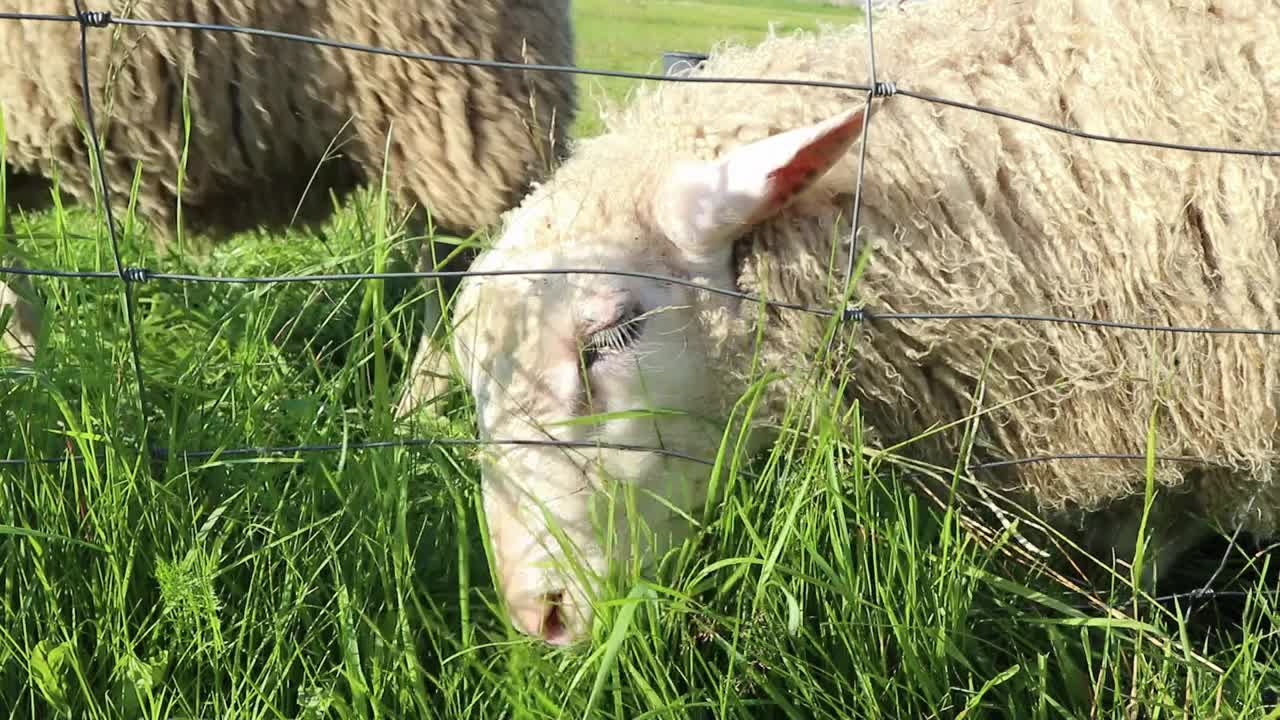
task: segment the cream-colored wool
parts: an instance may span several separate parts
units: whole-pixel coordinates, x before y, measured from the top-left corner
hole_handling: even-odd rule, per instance
[[[869,125],[861,237],[875,252],[856,293],[874,311],[1031,313],[1179,326],[1280,327],[1280,161],[1093,142],[990,116],[901,97],[877,103]],[[1280,338],[1151,333],[1024,322],[884,320],[868,322],[856,351],[854,393],[885,440],[903,440],[966,414],[986,360],[986,408],[1035,392],[984,419],[980,443],[1013,458],[1070,453],[1143,453],[1149,415],[1156,407],[1159,454],[1196,457],[1238,472],[1215,477],[1202,499],[1229,525],[1260,486],[1265,489],[1250,520],[1254,530],[1273,530],[1280,501],[1271,477],[1277,443],[1276,383],[1280,378]],[[1235,147],[1274,148],[1280,135],[1280,36],[1260,29],[1280,20],[1279,3],[956,2],[887,17],[877,27],[877,73],[917,92],[982,105],[1104,134]],[[669,85],[634,103],[616,132],[661,134],[647,142],[708,157],[720,149],[698,138],[748,139],[824,118],[861,99],[852,93],[793,88]],[[836,304],[822,282],[830,254],[832,212],[849,213],[857,155],[823,179],[806,201],[747,237],[739,287],[791,302]],[[831,34],[771,40],[756,50],[731,49],[709,62],[705,74],[856,80],[865,76],[865,27]],[[1142,465],[1131,461],[1066,460],[1022,467],[1014,481],[1048,508],[1093,507],[1142,490]],[[813,344],[821,322],[786,310],[774,312],[764,350],[770,363],[795,369],[805,359],[794,348]],[[1159,469],[1162,483],[1179,484],[1189,467],[1167,463]],[[723,107],[774,108],[767,118]]]
[[[402,201],[430,209],[435,226],[464,233],[491,224],[545,172],[575,110],[575,89],[570,75],[497,70],[397,58],[262,37],[197,30],[116,26],[88,30],[90,85],[106,154],[107,178],[117,198],[127,197],[137,163],[143,169],[139,208],[162,235],[173,233],[183,137],[182,91],[186,80],[192,126],[182,192],[184,219],[192,228],[217,232],[289,221],[310,182],[313,209],[327,210],[329,188],[344,191],[357,182],[379,180],[386,159],[388,179]],[[572,64],[573,40],[568,0],[428,0],[424,2],[367,3],[350,0],[300,4],[275,0],[198,1],[181,6],[142,0],[110,3],[110,9],[128,17],[248,26],[423,53],[530,63]],[[9,21],[0,26],[0,103],[5,113],[10,165],[20,172],[48,176],[55,160],[62,190],[82,201],[92,199],[90,167],[77,119],[82,116],[78,25],[71,23]],[[73,4],[14,0],[6,10],[45,13],[73,13]]]
[[[1179,326],[1280,328],[1280,159],[1202,154],[1089,141],[998,118],[903,97],[876,104],[869,130],[861,239],[875,250],[856,296],[875,312],[1030,313]],[[1157,453],[1205,459],[1204,466],[1234,471],[1211,473],[1200,499],[1212,517],[1232,527],[1255,493],[1262,491],[1247,522],[1253,531],[1274,531],[1280,497],[1271,475],[1277,447],[1276,383],[1280,378],[1280,338],[1192,334],[1161,334],[1025,322],[872,320],[855,348],[853,393],[887,442],[906,439],[966,415],[980,376],[985,380],[984,407],[1010,403],[981,422],[978,455],[1019,458],[1068,453],[1143,453],[1149,415],[1157,411]],[[887,18],[877,27],[877,72],[905,88],[1112,135],[1239,147],[1274,148],[1280,134],[1280,36],[1259,29],[1280,20],[1279,3],[996,3],[950,2]],[[832,210],[848,214],[857,162],[854,153],[806,201],[746,238],[739,288],[794,302],[836,304],[821,282],[830,256]],[[695,137],[752,137],[818,120],[858,100],[846,93],[791,89],[757,91],[779,99],[737,100],[736,107],[777,107],[769,128],[719,112],[741,88],[670,86],[634,105],[624,122],[632,130],[675,115],[669,108],[683,106],[683,117],[712,118],[699,130],[669,124],[659,144],[709,152]],[[709,63],[708,75],[859,77],[865,72],[865,34],[855,29],[821,38],[773,40],[756,52],[730,51]],[[1049,509],[1093,508],[1143,490],[1143,464],[1130,461],[1065,460],[1021,467],[1009,481]],[[798,370],[821,325],[793,311],[774,312],[764,351],[769,363]],[[1163,464],[1158,480],[1179,485],[1196,466]]]
[[[875,312],[1027,313],[1181,326],[1280,328],[1280,158],[1229,156],[1090,141],[998,117],[899,96],[875,101],[869,123],[860,242],[873,251],[855,298]],[[1016,321],[872,321],[847,327],[850,393],[883,444],[904,440],[967,416],[986,367],[975,461],[1075,453],[1144,453],[1149,417],[1155,412],[1159,455],[1200,458],[1197,464],[1160,463],[1160,486],[1194,491],[1157,511],[1173,558],[1194,534],[1188,510],[1265,534],[1277,530],[1280,490],[1275,481],[1280,338],[1146,332]],[[1104,134],[1224,146],[1280,147],[1280,2],[1112,2],[1100,0],[941,0],[880,18],[875,26],[878,77],[920,93],[986,106]],[[627,410],[642,383],[662,407],[722,415],[745,390],[755,348],[758,305],[702,298],[673,287],[641,290],[641,280],[471,277],[462,284],[454,342],[476,400],[482,433],[561,438],[564,415]],[[669,232],[671,207],[655,195],[678,161],[721,159],[730,148],[837,117],[866,103],[866,92],[763,85],[664,83],[639,91],[603,136],[580,144],[569,159],[512,214],[502,240],[477,262],[480,268],[587,267],[711,277],[720,271],[685,252]],[[858,142],[787,209],[751,228],[737,243],[730,273],[738,289],[786,302],[834,307],[839,301],[858,158]],[[867,81],[866,26],[859,26],[770,39],[755,48],[730,47],[713,54],[703,75]],[[561,355],[592,328],[591,304],[613,297],[662,298],[679,318],[681,303],[698,314],[677,328],[649,326],[620,364],[593,373],[597,398],[577,407]],[[1013,496],[1028,496],[1044,511],[1096,510],[1143,491],[1143,462],[1064,460],[1015,466],[989,478]],[[787,399],[815,390],[806,383],[825,319],[789,309],[768,310],[760,357],[786,378],[770,386],[759,420],[777,423]],[[524,448],[484,461],[494,504],[518,485],[531,496],[560,497],[559,455]],[[716,448],[682,436],[662,417],[601,422],[572,434],[618,442],[658,440],[683,453]],[[963,426],[899,450],[950,467]],[[1103,529],[1121,552],[1133,543],[1131,517]],[[617,453],[601,451],[632,484],[649,482]],[[577,460],[585,487],[596,488],[597,473]],[[504,509],[504,533],[520,513]],[[587,315],[575,328],[561,317]],[[569,522],[578,509],[557,510]]]

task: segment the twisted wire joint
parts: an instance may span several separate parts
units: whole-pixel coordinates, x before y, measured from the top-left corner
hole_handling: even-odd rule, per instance
[[[891,97],[897,93],[896,83],[892,81],[878,81],[872,84],[871,93],[873,97]]]
[[[78,14],[77,18],[81,24],[89,27],[102,28],[109,26],[112,22],[112,15],[110,11],[85,11]]]

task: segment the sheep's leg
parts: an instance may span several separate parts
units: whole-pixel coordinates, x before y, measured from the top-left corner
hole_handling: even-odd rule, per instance
[[[32,298],[32,293],[19,294],[8,282],[0,281],[0,318],[8,314],[8,322],[0,330],[3,334],[3,346],[10,355],[20,363],[27,364],[32,363],[37,347],[36,337],[40,324],[40,308]]]
[[[32,363],[37,347],[37,337],[42,311],[30,283],[21,276],[6,277],[0,276],[0,332],[3,336],[0,345],[12,358],[24,364]],[[12,166],[5,166],[6,203],[10,211],[20,208],[25,211],[35,212],[52,207],[52,183],[47,179],[38,175],[15,170]],[[22,264],[17,258],[4,256],[3,263],[19,268]]]
[[[448,334],[445,305],[457,286],[457,281],[430,278],[423,281],[427,292],[422,335],[407,374],[404,389],[396,409],[396,417],[406,417],[447,392],[451,367],[451,355],[447,346]],[[433,271],[436,267],[436,259],[446,257],[453,248],[446,243],[438,243],[429,236],[422,242],[416,264],[417,272]],[[461,257],[451,258],[442,269],[453,271],[465,269],[471,258],[464,253],[460,253]],[[420,213],[415,213],[414,222],[425,232],[425,220]]]
[[[413,413],[425,403],[440,396],[447,391],[450,359],[445,343],[444,314],[439,291],[434,288],[425,300],[426,306],[424,328],[413,360],[406,375],[406,384],[396,409],[396,417],[405,417]]]
[[[33,173],[16,170],[10,166],[6,166],[6,202],[11,213],[15,208],[31,213],[40,212],[53,207],[52,182],[46,178]]]
[[[1152,594],[1159,579],[1166,576],[1175,568],[1186,552],[1213,535],[1213,530],[1194,515],[1194,501],[1187,493],[1164,489],[1153,499],[1147,520],[1148,541],[1137,589]],[[1091,523],[1092,527],[1086,538],[1085,549],[1104,561],[1110,556],[1131,564],[1135,559],[1144,510],[1143,498],[1140,497],[1103,512]]]

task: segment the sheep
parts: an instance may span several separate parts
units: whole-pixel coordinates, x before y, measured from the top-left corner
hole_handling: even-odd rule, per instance
[[[119,25],[87,30],[89,79],[105,155],[106,180],[120,198],[130,189],[137,164],[143,169],[137,207],[165,247],[177,232],[179,171],[186,151],[181,220],[186,228],[221,237],[240,230],[322,218],[329,207],[328,189],[343,194],[363,182],[379,181],[385,167],[399,204],[428,210],[438,231],[463,236],[492,224],[556,161],[577,108],[573,76],[418,61],[239,34]],[[573,64],[574,44],[569,0],[435,0],[373,4],[350,1],[300,4],[270,0],[190,3],[177,15],[169,4],[144,0],[116,1],[107,6],[118,16],[248,26],[425,53],[522,63]],[[6,121],[8,164],[17,173],[46,177],[56,161],[60,189],[79,201],[92,201],[95,186],[81,128],[80,28],[74,23],[11,21],[0,24],[0,102]],[[20,0],[6,10],[74,14],[73,4]],[[184,85],[192,124],[184,147]],[[429,349],[425,340],[414,363],[421,369]],[[410,387],[403,402],[407,411],[419,399]],[[432,257],[425,247],[419,259],[421,269]]]
[[[469,276],[456,294],[452,349],[476,411],[482,492],[498,583],[513,626],[550,644],[571,644],[588,636],[599,579],[634,549],[648,559],[689,533],[678,513],[707,502],[707,468],[691,458],[714,458],[754,369],[775,374],[758,400],[748,452],[766,449],[790,399],[830,391],[807,371],[825,348],[826,317],[685,286],[711,286],[808,306],[867,309],[838,326],[830,378],[848,377],[841,403],[859,403],[870,442],[884,447],[938,431],[895,452],[954,468],[972,430],[972,463],[1085,451],[1143,455],[1152,421],[1157,453],[1196,461],[1157,463],[1145,586],[1209,531],[1196,517],[1264,535],[1276,531],[1280,493],[1275,481],[1280,344],[1272,337],[1141,332],[1039,322],[886,320],[890,312],[1018,312],[1168,325],[1280,327],[1280,166],[1274,157],[1243,157],[1091,141],[986,114],[895,96],[868,101],[865,90],[759,84],[664,83],[640,89],[603,135],[580,143],[549,178],[506,215],[499,238],[472,266],[476,272],[517,269],[605,271]],[[910,90],[1115,135],[1266,148],[1280,131],[1280,2],[1044,0],[938,0],[876,21],[876,76]],[[1132,557],[1145,486],[1144,462],[1061,459],[971,471],[970,478],[1080,536],[1086,549]],[[718,48],[701,71],[707,75],[867,82],[866,26],[856,25]],[[615,489],[660,497],[640,508],[653,544],[632,548],[626,523],[608,537],[592,523]],[[868,132],[857,244],[868,259],[847,303],[843,294],[862,133]]]

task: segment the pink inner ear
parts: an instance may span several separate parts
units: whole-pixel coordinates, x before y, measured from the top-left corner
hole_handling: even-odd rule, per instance
[[[859,111],[833,127],[819,129],[817,136],[801,147],[788,162],[768,173],[766,200],[751,221],[758,222],[774,214],[801,192],[806,189],[821,175],[833,167],[850,141],[862,129],[865,113]]]

